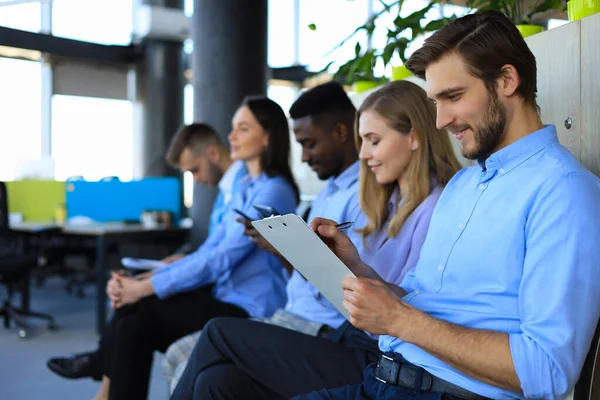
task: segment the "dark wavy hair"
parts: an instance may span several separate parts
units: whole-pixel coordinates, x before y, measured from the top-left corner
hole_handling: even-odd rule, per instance
[[[261,156],[261,168],[268,177],[281,176],[293,187],[298,201],[299,198],[299,189],[296,183],[291,170],[290,161],[291,146],[290,139],[290,131],[287,118],[283,110],[278,104],[266,97],[262,96],[251,96],[245,98],[241,105],[248,107],[263,129],[268,133],[269,139],[269,144]]]

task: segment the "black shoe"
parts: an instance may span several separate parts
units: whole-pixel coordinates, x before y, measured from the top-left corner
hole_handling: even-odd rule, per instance
[[[53,372],[62,377],[70,379],[91,378],[98,381],[102,379],[101,366],[96,365],[92,362],[92,358],[90,357],[93,353],[82,353],[69,357],[60,357],[52,358],[47,361],[47,367]]]

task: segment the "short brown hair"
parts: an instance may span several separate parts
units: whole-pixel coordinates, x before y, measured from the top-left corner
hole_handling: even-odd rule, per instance
[[[204,123],[194,123],[192,124],[183,126],[174,136],[171,140],[165,156],[166,161],[173,167],[178,167],[181,155],[184,150],[188,147],[195,155],[202,156],[206,147],[210,145],[214,145],[225,150],[225,147],[215,129],[209,125]]]
[[[406,63],[406,67],[416,75],[424,79],[426,68],[447,54],[455,53],[461,57],[472,75],[482,80],[490,92],[495,89],[496,80],[501,76],[501,68],[508,64],[514,66],[520,77],[520,83],[516,91],[525,103],[537,108],[536,98],[537,88],[537,71],[535,57],[514,24],[504,15],[496,11],[487,11],[480,14],[471,14],[458,19],[440,29],[425,41],[423,46],[415,52]]]

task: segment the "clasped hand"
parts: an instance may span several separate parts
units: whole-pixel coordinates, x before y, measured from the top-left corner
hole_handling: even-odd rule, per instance
[[[125,305],[138,302],[143,296],[142,285],[142,281],[132,277],[127,276],[121,271],[117,272],[112,272],[112,276],[107,285],[107,294],[111,301],[111,306],[113,309],[117,309]]]

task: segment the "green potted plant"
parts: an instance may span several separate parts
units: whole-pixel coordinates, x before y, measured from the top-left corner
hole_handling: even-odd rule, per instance
[[[387,81],[384,76],[375,76],[373,70],[376,64],[380,59],[384,68],[389,64],[394,54],[397,54],[404,64],[407,59],[405,51],[413,40],[423,34],[437,30],[457,17],[442,18],[423,24],[425,15],[434,5],[438,4],[440,0],[433,0],[428,5],[404,18],[399,15],[405,0],[400,0],[387,4],[380,0],[384,7],[380,12],[372,16],[364,25],[360,26],[348,37],[335,47],[332,51],[340,47],[358,33],[364,31],[369,39],[372,35],[375,27],[375,21],[382,15],[391,13],[397,7],[397,13],[393,22],[393,26],[388,27],[386,46],[381,50],[369,49],[363,49],[359,41],[355,45],[355,57],[341,66],[334,75],[335,79],[347,85],[352,85],[354,90],[358,92],[372,88]],[[402,65],[392,67],[392,80],[402,79],[410,75],[409,71]],[[329,64],[324,70],[328,70]]]
[[[542,32],[544,28],[542,26],[531,24],[532,18],[535,14],[555,9],[561,10],[563,7],[562,0],[534,0],[530,5],[526,7],[525,0],[468,0],[466,4],[469,8],[475,9],[479,12],[494,10],[501,12],[507,16],[516,26],[524,37]]]

